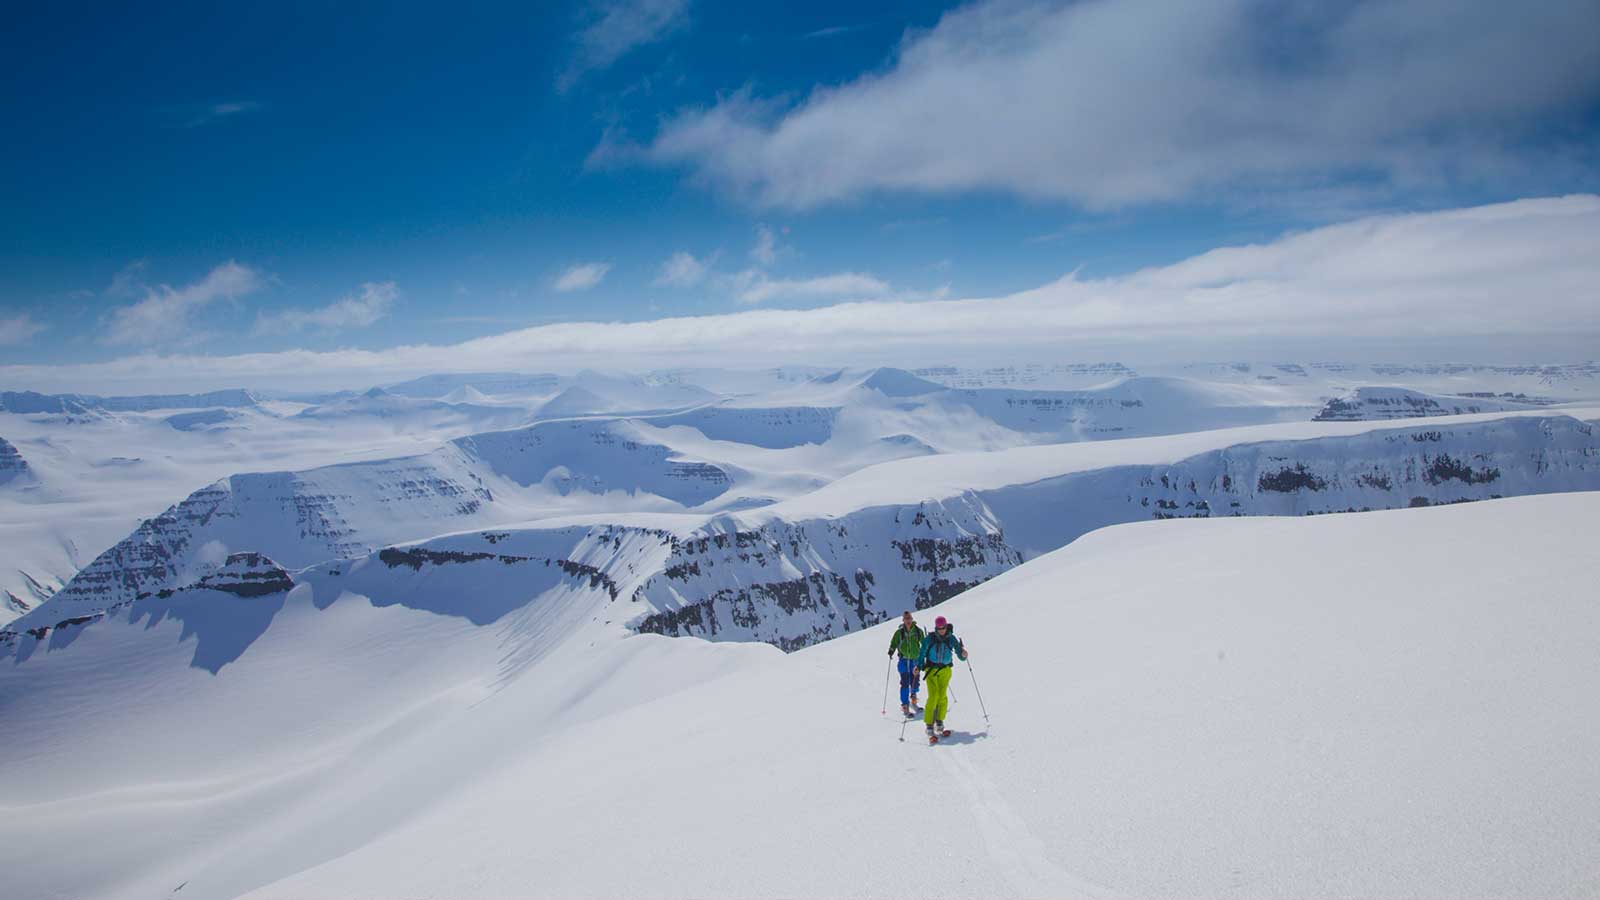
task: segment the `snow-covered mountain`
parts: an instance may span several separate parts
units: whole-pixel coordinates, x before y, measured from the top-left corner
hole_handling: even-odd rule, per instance
[[[1329,397],[1367,386],[1398,386],[1435,394],[1507,393],[1564,401],[1600,399],[1600,362],[1546,365],[1425,364],[1376,364],[1341,362],[1240,362],[1139,365],[1131,368],[1120,363],[1082,364],[1034,364],[987,368],[940,366],[916,369],[918,375],[953,387],[974,388],[1082,389],[1099,385],[1115,379],[1136,376],[1187,378],[1209,383],[1272,385],[1291,390],[1307,390]]]
[[[1086,440],[1104,440],[1310,419],[1339,404],[1417,391],[1420,412],[1532,408],[1560,392],[1503,396],[1533,378],[1582,385],[1585,367],[1431,367],[1415,371],[1339,365],[1175,366],[1145,371],[1109,364],[1032,366],[967,373],[952,368],[828,370],[798,366],[746,373],[704,369],[629,375],[586,372],[575,375],[440,375],[373,391],[263,400],[264,392],[233,391],[172,397],[119,398],[92,408],[87,395],[58,395],[38,413],[0,412],[0,431],[27,460],[36,480],[27,491],[0,493],[0,589],[35,605],[149,518],[219,479],[250,471],[300,471],[343,462],[393,460],[441,451],[457,438],[557,419],[596,419],[608,422],[589,435],[614,434],[622,445],[655,446],[657,475],[607,471],[611,459],[643,460],[648,453],[599,456],[590,437],[556,442],[522,459],[520,474],[496,499],[522,498],[518,517],[690,508],[705,512],[752,509],[795,498],[867,466],[904,458]],[[721,486],[685,467],[660,465],[669,459],[715,467],[727,480]],[[1408,377],[1447,383],[1448,393],[1421,391]],[[1376,402],[1359,406],[1365,417],[1403,407]],[[466,520],[462,529],[499,522]],[[420,530],[394,539],[430,538]],[[0,624],[15,613],[0,607]]]
[[[254,407],[257,402],[256,397],[246,390],[238,389],[197,394],[114,396],[109,397],[75,394],[41,394],[29,391],[19,392],[0,392],[0,411],[21,414],[70,415],[96,412],[146,412],[165,409],[236,408]]]
[[[503,373],[428,376],[388,387],[387,393],[423,400],[447,400],[467,389],[490,401],[520,403],[532,408],[550,406],[540,414],[548,418],[580,414],[638,412],[677,409],[718,399],[721,395],[680,377],[614,373],[586,370],[570,376],[543,374],[527,375]]]
[[[1483,394],[1457,397],[1433,395],[1401,388],[1367,388],[1358,389],[1345,396],[1330,399],[1315,418],[1321,421],[1381,420],[1524,410],[1550,404],[1535,402],[1524,396]]]
[[[659,426],[686,425],[715,440],[773,448],[829,443],[834,437],[913,440],[942,452],[1006,447],[1027,444],[1169,434],[1193,430],[1311,419],[1320,404],[1273,387],[1206,384],[1187,379],[1131,377],[1083,390],[954,389],[897,369],[838,370],[780,390],[734,398],[651,420]]]
[[[62,632],[20,665],[0,665],[0,710],[7,724],[0,866],[17,896],[353,897],[563,896],[793,896],[982,894],[988,896],[1584,896],[1598,887],[1588,851],[1600,835],[1589,799],[1600,741],[1591,708],[1600,673],[1590,638],[1599,624],[1589,588],[1600,575],[1585,526],[1600,512],[1600,494],[1582,493],[1360,515],[1148,522],[1102,530],[943,604],[972,653],[972,673],[957,673],[948,744],[930,748],[880,711],[887,624],[787,655],[762,645],[630,634],[643,576],[620,562],[665,563],[664,544],[640,528],[573,527],[459,536],[295,574],[260,556],[235,555],[185,588],[144,598],[92,625]],[[932,854],[953,866],[886,865]]]
[[[41,415],[0,412],[0,433],[24,459],[33,476],[24,489],[18,480],[0,489],[0,590],[35,605],[139,525],[205,485],[235,473],[271,469],[297,470],[347,461],[392,458],[426,452],[455,437],[526,419],[516,411],[501,419],[455,415],[363,416],[323,419],[296,417],[300,404],[266,400],[253,407],[215,407],[191,411],[93,412],[79,416]],[[0,602],[0,624],[16,615]]]
[[[1257,515],[1299,515],[1422,506],[1527,494],[1600,489],[1600,441],[1590,423],[1565,415],[1466,416],[1398,428],[1366,423],[1297,423],[1124,441],[1028,447],[992,453],[925,456],[871,466],[797,498],[756,509],[669,516],[612,516],[601,528],[637,536],[630,548],[648,558],[617,557],[599,568],[628,571],[642,580],[627,598],[636,630],[728,640],[757,640],[792,649],[875,624],[908,602],[924,609],[1101,526],[1138,520]],[[600,495],[619,488],[675,502],[655,509],[686,509],[726,492],[728,472],[617,432],[628,423],[574,419],[467,438],[426,456],[292,473],[236,476],[197,493],[93,561],[47,603],[0,632],[0,651],[25,654],[55,626],[191,582],[232,552],[259,551],[291,569],[385,553],[378,548],[445,532],[491,529],[420,544],[419,570],[458,553],[496,555],[503,536],[561,526],[519,526],[554,495],[577,489]],[[580,458],[594,468],[575,471],[556,463]]]

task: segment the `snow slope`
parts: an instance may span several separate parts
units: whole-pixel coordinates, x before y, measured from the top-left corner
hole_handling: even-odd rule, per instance
[[[1097,532],[941,606],[967,641],[993,726],[985,726],[967,671],[957,673],[951,742],[931,749],[880,711],[887,625],[785,656],[769,647],[625,634],[609,589],[588,573],[528,580],[545,539],[511,533],[495,546],[524,560],[462,559],[414,568],[404,560],[311,575],[290,592],[248,597],[218,587],[262,583],[263,560],[230,560],[229,575],[166,601],[215,613],[265,599],[272,624],[215,674],[196,662],[182,622],[137,611],[81,630],[73,646],[0,670],[0,714],[11,727],[0,763],[0,866],[16,896],[258,898],[977,896],[1126,897],[1593,896],[1600,888],[1591,850],[1600,839],[1600,711],[1596,558],[1586,532],[1600,511],[1600,494],[1581,493],[1349,516],[1146,522]],[[610,542],[590,536],[577,556],[599,562]],[[615,570],[621,597],[636,582]]]

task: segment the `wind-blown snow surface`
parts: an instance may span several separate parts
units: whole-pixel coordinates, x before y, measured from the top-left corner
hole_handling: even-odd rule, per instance
[[[203,897],[303,898],[532,896],[1589,897],[1600,891],[1592,850],[1600,840],[1600,657],[1593,652],[1600,562],[1589,543],[1600,494],[1582,493],[1350,516],[1139,523],[1097,532],[941,606],[967,642],[993,726],[985,727],[968,672],[957,673],[951,742],[932,748],[879,712],[889,624],[786,656],[767,646],[624,635],[605,590],[529,584],[534,601],[487,624],[350,593],[327,597],[317,577],[287,594],[248,597],[216,588],[249,582],[264,560],[230,560],[229,577],[174,603],[273,603],[272,627],[218,675],[192,666],[177,621],[110,622],[85,630],[71,648],[0,670],[0,714],[9,726],[0,768],[0,863],[10,895],[34,897]],[[424,572],[400,564],[370,584],[428,594]],[[485,559],[479,589],[461,598],[513,593]]]

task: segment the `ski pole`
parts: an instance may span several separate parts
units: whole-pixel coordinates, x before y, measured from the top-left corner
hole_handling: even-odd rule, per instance
[[[907,723],[911,720],[909,716],[902,716],[902,727],[899,738],[899,742],[904,742],[904,734]]]
[[[971,666],[970,661],[966,661],[972,681],[974,685],[975,692],[980,702],[980,707],[983,711],[983,716],[987,725],[990,720],[981,697],[981,693],[976,682],[975,675]]]
[[[886,676],[881,715],[886,715],[887,707],[887,698],[889,687],[890,676],[893,670],[894,662],[892,655],[891,655],[888,668],[886,671]]]

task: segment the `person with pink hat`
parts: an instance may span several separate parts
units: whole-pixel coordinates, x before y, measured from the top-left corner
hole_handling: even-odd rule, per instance
[[[918,657],[918,666],[922,671],[928,694],[924,714],[926,730],[930,745],[952,733],[943,724],[948,705],[948,692],[954,658],[966,660],[969,656],[960,639],[955,637],[952,626],[943,615],[935,619],[934,628],[923,641]]]

